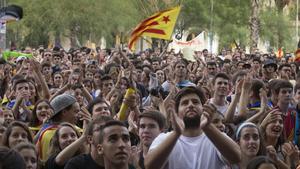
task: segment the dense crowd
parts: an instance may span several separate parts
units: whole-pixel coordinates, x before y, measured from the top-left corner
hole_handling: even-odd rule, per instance
[[[132,53],[119,47],[110,49],[92,49],[85,47],[66,51],[62,48],[45,49],[41,46],[37,49],[27,48],[17,51],[3,51],[0,67],[0,169],[84,169],[160,169],[293,169],[300,168],[300,152],[298,148],[300,144],[300,82],[299,63],[295,59],[300,52],[296,52],[295,56],[287,55],[279,58],[274,52],[262,53],[258,50],[247,55],[244,49],[223,49],[218,55],[210,54],[208,50],[196,51],[193,56],[196,61],[189,61],[180,53],[158,48],[150,49],[137,53]]]

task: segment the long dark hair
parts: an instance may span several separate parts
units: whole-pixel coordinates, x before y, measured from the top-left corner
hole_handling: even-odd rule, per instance
[[[62,150],[59,145],[59,140],[60,130],[64,127],[68,127],[72,128],[75,132],[78,138],[82,135],[80,133],[75,127],[75,126],[70,123],[64,122],[60,124],[58,129],[55,132],[50,142],[49,155],[50,156],[55,155],[62,151]],[[80,150],[75,153],[75,155],[81,154],[79,153],[83,152]]]
[[[53,109],[50,104],[49,100],[45,99],[40,99],[42,100],[37,101],[32,112],[31,121],[30,119],[29,126],[34,127],[38,126],[42,124],[43,123],[39,121],[37,117],[36,110],[37,112],[37,107],[40,103],[45,102],[48,104],[51,109]]]
[[[21,127],[27,134],[27,138],[29,142],[33,143],[33,137],[31,132],[29,128],[25,123],[18,121],[13,121],[7,128],[3,135],[2,141],[2,145],[6,146],[10,148],[12,147],[9,147],[9,138],[11,134],[14,127]]]

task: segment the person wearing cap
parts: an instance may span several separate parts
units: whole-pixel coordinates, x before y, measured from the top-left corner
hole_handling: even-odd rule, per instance
[[[270,80],[275,78],[277,67],[277,65],[273,60],[269,59],[265,61],[263,65],[263,79],[266,83],[267,82]]]
[[[73,124],[77,123],[76,122],[76,114],[80,111],[80,107],[79,104],[74,97],[68,94],[61,94],[63,95],[59,95],[53,99],[50,103],[54,111],[53,115],[50,118],[42,127],[40,131],[36,134],[35,140],[38,150],[40,158],[43,162],[47,160],[48,156],[48,151],[50,143],[50,141],[58,127],[58,125],[62,122],[67,122]]]

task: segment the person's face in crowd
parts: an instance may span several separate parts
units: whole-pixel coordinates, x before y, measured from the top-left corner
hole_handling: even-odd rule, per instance
[[[31,75],[29,73],[29,69],[30,65],[26,64],[24,64],[22,70],[23,68],[22,75],[24,76]],[[24,62],[24,61],[23,60],[23,62]]]
[[[72,128],[68,126],[64,126],[60,128],[58,138],[59,146],[61,150],[65,149],[65,148],[78,139],[78,137],[76,133],[73,129],[74,128]]]
[[[50,52],[45,52],[44,55],[44,59],[46,60],[50,60],[51,56],[52,58],[52,53]]]
[[[239,70],[243,70],[244,63],[240,62],[239,64],[238,62],[237,69]]]
[[[273,66],[269,65],[270,66],[266,66],[265,68],[268,74],[269,73],[274,73],[275,72],[275,68]]]
[[[94,75],[93,74],[91,71],[87,71],[85,74],[85,78],[88,79],[92,80]]]
[[[92,112],[92,118],[95,119],[97,118],[95,117],[102,116],[111,116],[111,113],[107,104],[103,102],[101,102],[99,103],[94,105]]]
[[[96,86],[100,86],[101,82],[101,74],[97,73],[95,73],[94,77],[93,80],[94,78],[94,83]]]
[[[292,72],[292,71],[291,67],[285,66],[283,67],[282,68],[280,72],[280,73],[283,77],[285,75],[289,77],[290,79]]]
[[[60,74],[58,73],[54,75],[54,81],[53,81],[56,86],[59,87],[63,84],[63,76]]]
[[[122,91],[126,91],[126,90],[129,86],[128,82],[124,79],[121,79],[120,83],[120,87]]]
[[[80,111],[80,106],[78,102],[74,103],[70,109],[66,112],[64,114],[64,118],[63,120],[72,124],[75,124],[76,122],[77,113]]]
[[[62,58],[59,56],[54,56],[53,59],[53,64],[58,65],[60,65],[62,61]]]
[[[170,54],[167,58],[166,60],[166,64],[171,64],[172,62],[172,58],[175,56]]]
[[[203,111],[203,107],[200,99],[197,94],[192,93],[190,94],[188,94],[182,97],[179,103],[178,112],[178,114],[179,118],[183,119],[184,123],[186,128],[190,128],[187,126],[190,126],[192,122],[196,121],[194,120],[199,120],[198,122],[199,124],[193,124],[194,126],[192,127],[194,127],[200,124],[200,119],[201,116]]]
[[[47,66],[44,66],[42,69],[42,73],[45,75],[51,75],[52,71],[51,67]]]
[[[89,64],[87,67],[87,71],[89,71],[93,73],[95,73],[97,69],[96,65],[94,64]]]
[[[38,167],[38,160],[36,152],[33,149],[29,148],[24,148],[19,152],[20,154],[23,158],[26,164],[26,169],[37,169]]]
[[[296,105],[298,103],[300,103],[300,89],[297,89],[294,96],[294,100],[296,101]]]
[[[231,55],[231,50],[227,50],[226,53],[226,55]]]
[[[29,83],[18,83],[16,86],[16,94],[18,95],[19,94],[24,96],[25,95],[29,97],[30,92],[29,89]]]
[[[142,70],[140,69],[136,69],[136,74],[137,82],[141,82],[142,76]]]
[[[281,112],[276,112],[276,115],[274,120],[266,126],[266,136],[270,138],[279,138],[283,131],[283,119],[281,115],[279,113]]]
[[[120,93],[119,91],[115,91],[112,95],[109,101],[110,105],[112,105],[116,103],[118,101]]]
[[[146,117],[142,117],[140,120],[139,125],[139,136],[141,140],[142,144],[148,147],[150,147],[150,146],[153,141],[161,132],[159,125],[156,121],[151,118]]]
[[[274,164],[270,163],[269,163],[264,163],[260,165],[257,169],[277,169],[276,165],[275,167]]]
[[[13,113],[11,110],[7,109],[3,110],[3,112],[4,124],[9,125],[13,120],[14,122],[14,118]]]
[[[242,153],[249,157],[254,157],[258,154],[260,146],[260,141],[259,132],[257,128],[253,127],[244,127],[241,132],[240,134],[240,138],[238,142],[240,146]]]
[[[203,51],[203,56],[206,57],[208,56],[208,51],[206,50]]]
[[[226,79],[219,77],[217,78],[216,78],[214,86],[214,90],[216,95],[225,96],[228,94],[229,88],[229,81]]]
[[[83,105],[84,99],[83,101],[84,98],[83,97],[82,90],[78,88],[77,87],[74,91],[74,96],[81,107],[82,105],[83,107]]]
[[[76,54],[73,59],[75,60],[79,60],[81,62],[83,56],[81,52],[80,52]]]
[[[160,65],[159,61],[154,61],[156,62],[152,62],[152,66],[153,70],[155,70],[160,69]]]
[[[2,124],[0,124],[0,140],[4,139],[3,138],[3,135],[6,130],[6,127]]]
[[[74,59],[72,63],[73,68],[74,67],[78,67],[76,68],[80,67],[81,63],[81,60],[77,59]]]
[[[185,77],[187,73],[186,65],[183,63],[179,62],[175,67],[175,76],[180,77]]]
[[[131,149],[130,136],[127,128],[120,126],[114,125],[116,126],[111,126],[104,128],[103,133],[103,142],[98,145],[98,153],[103,155],[104,157],[104,161],[109,165],[119,166],[120,165],[128,165],[128,163],[130,156]]]
[[[216,65],[207,65],[207,71],[209,75],[215,75],[217,73],[217,69]]]
[[[72,76],[71,79],[71,84],[75,84],[79,83],[80,75],[81,74],[75,73],[74,73],[70,76]]]
[[[29,142],[28,138],[28,134],[27,133],[23,128],[18,126],[14,126],[12,129],[12,131],[10,135],[9,136],[8,141],[8,145],[11,149],[12,148],[18,144],[22,142]]]
[[[36,95],[36,90],[35,85],[31,82],[29,82],[29,86],[30,98],[33,99]]]
[[[109,74],[108,72],[109,76],[111,76],[113,79],[114,80],[116,81],[118,77],[119,72],[119,68],[117,67],[112,67],[111,69],[110,67]]]
[[[280,64],[284,64],[287,63],[285,58],[281,58],[280,63]]]
[[[157,72],[156,70],[156,75],[160,85],[161,84],[165,81],[165,76],[163,71],[162,70],[158,70]]]
[[[189,75],[189,81],[194,82],[196,78],[195,74],[191,73]]]
[[[112,79],[110,80],[104,80],[102,83],[102,87],[103,85],[102,91],[105,93],[109,93],[107,92],[111,91],[114,86],[114,83]]]
[[[259,70],[260,68],[260,63],[257,61],[253,61],[251,67],[255,70]]]
[[[37,105],[36,112],[37,119],[41,122],[42,122],[53,114],[53,111],[50,106],[47,102],[43,101],[44,102],[41,102]]]
[[[279,90],[278,97],[278,101],[279,103],[288,104],[291,102],[293,93],[293,89],[291,88],[282,88]]]
[[[216,126],[216,128],[218,128],[221,132],[225,132],[225,126],[223,122],[224,120],[224,116],[223,116],[219,113],[215,113],[212,119],[212,124]]]
[[[297,65],[293,63],[294,64],[291,64],[292,71],[295,72],[296,72],[297,68]]]
[[[144,52],[142,53],[141,54],[141,59],[144,60],[145,60],[147,56],[146,55]]]
[[[83,84],[86,89],[91,93],[93,89],[92,83],[88,82],[84,82],[84,84]]]

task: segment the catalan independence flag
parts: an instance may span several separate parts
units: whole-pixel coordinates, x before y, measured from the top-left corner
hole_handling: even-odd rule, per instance
[[[156,13],[143,21],[135,28],[131,34],[131,35],[128,46],[131,51],[133,49],[136,42],[141,35],[155,38],[162,39],[170,40],[172,35],[175,24],[176,24],[177,18],[180,12],[180,6]]]

